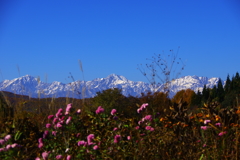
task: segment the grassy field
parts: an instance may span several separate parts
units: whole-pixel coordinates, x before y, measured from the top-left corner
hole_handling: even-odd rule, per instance
[[[190,110],[186,104],[180,101],[176,103],[169,105],[167,112],[153,112],[148,101],[139,105],[132,106],[135,114],[131,116],[126,116],[118,109],[113,108],[108,112],[104,106],[97,106],[93,111],[87,108],[89,104],[80,100],[64,98],[57,101],[53,99],[46,99],[41,101],[33,98],[30,105],[25,96],[15,96],[5,93],[0,102],[1,111],[0,126],[0,159],[17,159],[21,160],[30,159],[65,159],[69,160],[78,159],[111,159],[115,160],[120,159],[138,160],[147,159],[187,159],[191,160],[220,159],[234,159],[236,160],[240,158],[239,135],[240,122],[239,124],[240,108],[237,107],[229,109],[220,107],[218,103],[205,104],[201,107]]]

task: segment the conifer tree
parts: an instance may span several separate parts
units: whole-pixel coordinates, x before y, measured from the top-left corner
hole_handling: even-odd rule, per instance
[[[240,93],[240,77],[238,71],[235,76],[235,82],[234,86],[236,91],[238,92],[236,93]]]
[[[213,85],[215,86],[211,89],[210,93],[210,97],[211,101],[213,101],[217,100],[216,97],[217,99],[217,95],[218,93],[216,85]]]
[[[224,100],[224,96],[225,96],[224,90],[221,78],[220,77],[218,82],[217,89],[217,94],[218,100],[220,103]]]
[[[235,76],[235,78],[236,80],[240,80],[240,77],[238,71]]]
[[[191,105],[192,106],[197,105],[195,106],[200,106],[201,104],[202,98],[202,94],[199,89],[198,90],[197,94],[193,95],[191,102],[190,106]]]
[[[209,88],[206,87],[206,85],[205,83],[202,93],[202,98],[203,102],[207,102],[209,98],[210,92]]]
[[[225,93],[228,93],[230,90],[231,81],[230,78],[229,74],[228,74],[224,88]]]

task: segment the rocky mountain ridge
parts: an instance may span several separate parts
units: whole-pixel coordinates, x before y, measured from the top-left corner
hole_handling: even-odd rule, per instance
[[[128,80],[124,76],[120,76],[115,74],[112,74],[105,78],[97,78],[91,81],[77,81],[70,83],[66,84],[59,82],[55,81],[51,83],[45,83],[36,78],[32,76],[28,75],[10,80],[5,80],[0,83],[0,90],[5,91],[12,92],[17,94],[26,95],[34,98],[41,97],[39,98],[54,97],[68,97],[79,98],[79,99],[83,98],[87,98],[94,97],[96,93],[107,89],[113,88],[117,88],[122,89],[122,94],[126,96],[139,96],[143,93],[149,92],[153,92],[154,88],[148,83],[142,82],[140,81],[136,82]],[[201,92],[205,84],[208,88],[211,88],[219,82],[219,78],[212,78],[193,76],[183,76],[183,77],[176,79],[171,82],[169,90],[170,90],[170,97],[172,97],[179,91],[183,89],[187,89],[189,88],[197,92],[199,89]],[[156,90],[159,91],[163,91],[164,85],[160,84]]]

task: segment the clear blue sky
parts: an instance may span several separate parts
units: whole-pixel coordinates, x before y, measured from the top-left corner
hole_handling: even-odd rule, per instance
[[[225,80],[228,74],[233,75],[240,70],[240,2],[235,0],[137,0],[18,0],[1,0],[0,5],[0,66],[1,74],[0,81],[7,79],[11,79],[28,74],[34,76],[40,76],[42,81],[52,82],[53,81],[59,81],[65,83],[73,81],[68,78],[70,71],[76,80],[82,80],[82,73],[77,60],[82,60],[85,80],[92,80],[96,78],[103,78],[113,73],[124,76],[131,81],[148,81],[137,69],[137,65],[149,63],[145,58],[150,58],[155,54],[161,54],[163,49],[167,55],[170,49],[176,50],[180,45],[179,56],[184,62],[186,66],[184,71],[182,71],[181,76],[192,75],[212,77],[219,77]]]

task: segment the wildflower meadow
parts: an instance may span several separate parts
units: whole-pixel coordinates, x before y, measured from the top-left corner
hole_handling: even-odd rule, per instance
[[[178,102],[169,107],[169,112],[155,113],[150,111],[150,107],[147,102],[135,107],[136,116],[130,117],[126,117],[118,110],[114,108],[108,113],[103,106],[98,106],[95,111],[86,111],[82,108],[70,103],[64,108],[58,108],[54,114],[41,114],[25,112],[22,116],[12,118],[6,117],[1,119],[0,155],[0,159],[8,160],[17,159],[33,159],[37,160],[58,159],[72,160],[79,159],[92,159],[96,160],[100,159],[128,159],[132,160],[145,159],[194,159],[198,160],[209,159],[239,159],[239,124],[240,108],[236,107],[231,109],[217,109],[217,103],[206,104],[201,108],[196,109],[194,112],[190,111],[184,103]]]

